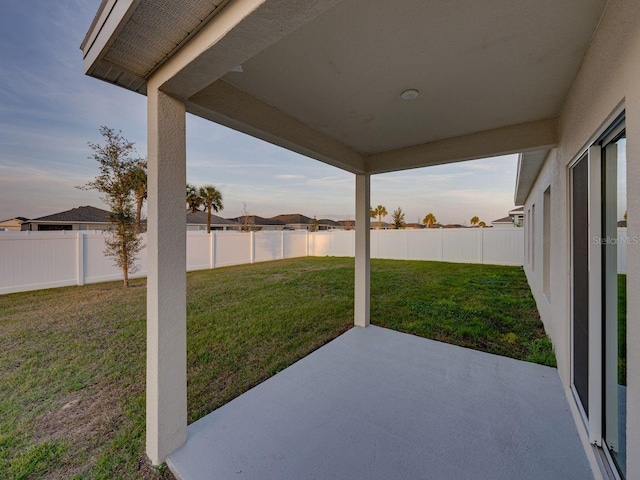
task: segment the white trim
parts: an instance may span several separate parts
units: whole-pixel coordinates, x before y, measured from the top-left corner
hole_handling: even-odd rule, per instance
[[[603,403],[602,394],[602,316],[602,249],[600,243],[595,240],[601,238],[602,213],[601,168],[601,145],[592,145],[588,151],[589,191],[589,320],[589,388],[588,392],[589,404],[589,436],[591,443],[602,447],[602,407]]]

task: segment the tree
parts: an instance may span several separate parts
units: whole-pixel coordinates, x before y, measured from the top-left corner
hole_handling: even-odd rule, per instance
[[[487,222],[482,221],[481,220],[478,224],[479,227],[483,227],[483,228],[487,226],[486,223]]]
[[[251,232],[254,229],[253,224],[253,220],[250,215],[246,202],[243,202],[242,214],[239,220],[242,222],[241,231]]]
[[[103,194],[102,200],[110,207],[109,219],[113,228],[107,231],[105,255],[113,257],[115,265],[122,270],[124,287],[129,287],[129,274],[137,272],[136,256],[140,251],[142,247],[140,232],[135,220],[132,179],[135,171],[144,162],[140,159],[133,157],[134,152],[134,143],[127,140],[123,137],[121,131],[116,131],[105,126],[100,126],[100,133],[106,141],[104,145],[88,142],[89,147],[93,150],[92,158],[99,162],[100,173],[94,180],[87,183],[83,188],[97,190]]]
[[[144,202],[147,198],[147,165],[146,161],[140,160],[137,165],[133,169],[130,174],[131,191],[136,204],[136,209],[135,222],[138,229],[142,232],[141,219],[141,213]]]
[[[318,231],[318,221],[316,217],[317,216],[314,216],[311,225],[310,230],[311,232],[315,232]]]
[[[211,210],[218,212],[223,209],[221,192],[213,185],[206,185],[200,188],[198,195],[207,212],[207,233],[210,233],[211,227]]]
[[[374,209],[370,209],[370,214],[371,218],[378,218],[378,229],[381,229],[382,219],[384,217],[388,215],[388,213],[385,207],[381,205],[379,205]]]
[[[477,216],[473,216],[470,221],[471,225],[474,227],[478,224],[480,220],[479,219]]]
[[[187,208],[193,213],[198,212],[200,207],[203,203],[203,201],[199,194],[198,190],[196,188],[193,184],[188,184],[187,182],[186,187],[186,200]]]
[[[433,213],[428,213],[424,218],[422,222],[426,227],[426,228],[430,228],[433,224],[435,224],[437,220]]]
[[[403,213],[401,208],[399,206],[393,213],[392,215],[394,227],[394,229],[400,229],[405,228],[405,213]]]

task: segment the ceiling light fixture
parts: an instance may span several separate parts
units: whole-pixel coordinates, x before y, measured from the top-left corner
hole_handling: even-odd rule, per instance
[[[410,89],[403,91],[401,94],[401,98],[405,100],[412,100],[418,97],[419,93],[420,92],[416,89]]]

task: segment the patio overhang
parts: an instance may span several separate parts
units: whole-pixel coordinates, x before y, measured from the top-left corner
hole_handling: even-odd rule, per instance
[[[557,117],[606,3],[602,0],[574,0],[533,6],[528,2],[503,1],[489,9],[478,2],[469,1],[454,5],[413,0],[400,4],[360,0],[241,0],[208,2],[167,0],[105,0],[82,46],[87,74],[144,94],[151,85],[185,103],[187,111],[354,173],[378,173],[504,154],[550,149],[557,144]],[[416,100],[403,100],[399,94],[410,87],[420,91]]]
[[[148,228],[147,452],[154,463],[159,463],[186,440],[186,309],[184,193],[186,174],[185,112],[197,115],[356,174],[356,255],[354,324],[369,325],[369,237],[370,175],[511,153],[538,155],[558,145],[558,117],[605,7],[607,0],[567,0],[561,1],[495,0],[488,9],[486,2],[421,0],[392,2],[378,0],[104,0],[82,46],[86,74],[148,96],[149,221]],[[406,90],[415,90],[412,100],[403,98]]]

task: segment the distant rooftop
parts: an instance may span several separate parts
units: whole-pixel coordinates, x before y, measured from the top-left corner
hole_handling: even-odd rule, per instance
[[[191,211],[187,211],[187,224],[192,225],[207,225],[207,211],[200,211],[193,213]],[[211,225],[235,225],[236,222],[229,220],[213,214],[211,214]]]
[[[92,206],[82,206],[73,209],[41,217],[31,220],[31,222],[43,223],[46,222],[64,222],[77,223],[81,222],[86,223],[109,223],[109,213],[111,212]]]

